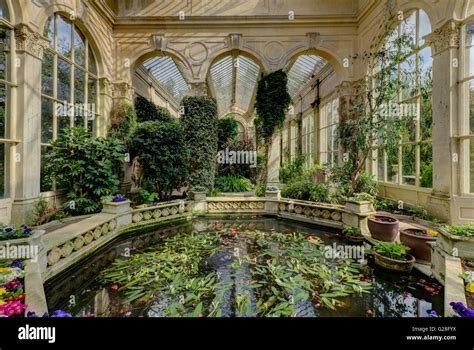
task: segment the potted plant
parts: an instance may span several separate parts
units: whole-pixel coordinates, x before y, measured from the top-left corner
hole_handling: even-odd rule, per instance
[[[407,246],[411,248],[411,252],[418,262],[431,263],[431,247],[425,243],[430,242],[435,242],[439,233],[433,230],[418,228],[408,228],[400,232],[400,241]]]
[[[380,242],[375,245],[374,250],[375,264],[383,268],[394,271],[410,273],[412,269],[416,260],[412,255],[408,254],[409,247],[397,242]]]
[[[399,221],[395,218],[389,216],[376,214],[378,215],[372,215],[368,217],[368,228],[370,232],[372,237],[377,240],[387,242],[391,242],[395,241],[399,230]]]
[[[469,224],[453,226],[439,227],[439,232],[437,244],[439,245],[441,249],[448,253],[448,254],[463,258],[474,258],[474,222]]]
[[[104,213],[117,214],[122,214],[127,212],[131,210],[130,206],[131,202],[125,196],[118,194],[117,195],[110,197],[106,197],[104,201],[103,202],[103,207],[102,212]]]
[[[344,227],[342,231],[345,236],[346,239],[350,242],[356,243],[360,243],[364,241],[364,237],[361,232],[360,228],[353,226],[348,225]]]
[[[202,201],[206,200],[207,190],[205,187],[201,186],[193,186],[190,192],[191,199],[197,201]]]
[[[374,212],[373,204],[375,200],[375,198],[369,194],[365,193],[357,193],[353,195],[353,196],[346,200],[345,206],[346,210],[356,213],[365,213]]]
[[[280,199],[280,197],[281,197],[279,188],[275,186],[267,186],[266,189],[265,196],[271,198]]]

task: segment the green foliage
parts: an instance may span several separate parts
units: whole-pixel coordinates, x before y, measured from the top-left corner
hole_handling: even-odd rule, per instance
[[[150,192],[146,190],[140,190],[140,191],[132,196],[132,203],[133,205],[152,204],[158,202],[160,198],[157,192]]]
[[[356,193],[366,193],[376,198],[378,192],[377,183],[373,176],[360,169],[356,180],[352,181],[352,176],[353,166],[347,163],[344,164],[335,166],[330,171],[330,182],[339,184],[338,187],[337,196],[342,200],[352,196]]]
[[[32,229],[24,225],[21,225],[21,227],[17,227],[13,225],[9,225],[1,224],[0,222],[0,241],[19,239],[26,238],[30,237],[32,234]]]
[[[180,189],[185,183],[188,172],[189,153],[184,140],[182,128],[176,120],[170,120],[166,122],[158,121],[151,121],[140,123],[131,137],[131,143],[130,152],[132,157],[138,156],[139,161],[143,169],[143,177],[146,182],[150,184],[160,197],[165,199],[170,197],[174,189]]]
[[[266,187],[264,184],[259,184],[255,186],[255,195],[258,197],[265,197]]]
[[[319,202],[328,203],[332,202],[332,199],[329,188],[326,184],[314,183],[312,181],[303,180],[299,181],[296,181],[289,184],[281,190],[281,196],[285,198],[289,198],[293,199]]]
[[[66,210],[74,215],[88,214],[101,211],[101,198],[110,195],[116,191],[119,183],[118,175],[125,153],[123,142],[113,138],[91,138],[87,130],[82,128],[72,128],[64,129],[62,134],[53,142],[53,152],[46,156],[47,173],[55,178],[60,188],[67,189],[67,197]]]
[[[215,188],[222,192],[247,192],[252,190],[253,186],[250,180],[243,177],[237,176],[227,176],[225,177],[217,177],[215,180]]]
[[[189,186],[204,186],[208,191],[212,189],[214,185],[214,177],[216,166],[216,161],[218,137],[218,127],[217,106],[215,98],[201,96],[195,97],[185,96],[182,101],[182,105],[184,108],[184,115],[180,120],[183,128],[184,136],[184,140],[190,152],[189,171]]]
[[[255,122],[259,136],[263,138],[266,142],[270,141],[275,131],[281,127],[285,119],[285,113],[291,102],[291,97],[288,92],[287,83],[288,79],[286,73],[282,69],[263,76],[258,83],[256,98],[256,104],[255,104],[257,115]]]
[[[430,164],[428,164],[422,172],[420,183],[420,186],[424,188],[432,188],[433,186],[433,166],[431,162]]]
[[[357,236],[361,236],[362,234],[360,228],[354,226],[347,225],[343,227],[342,233],[346,235]]]
[[[169,111],[165,108],[157,105],[152,102],[141,96],[138,96],[135,101],[135,108],[138,122],[153,121],[169,121],[173,118]]]
[[[137,126],[137,116],[135,110],[133,106],[129,104],[124,104],[113,112],[111,118],[111,124],[109,132],[109,137],[115,138],[124,141],[127,145],[129,142],[129,138],[132,133]]]
[[[219,119],[218,124],[218,150],[226,149],[226,144],[230,141],[237,141],[239,133],[238,123],[233,117],[230,116]]]
[[[209,197],[215,197],[219,195],[220,193],[219,189],[217,188],[213,188],[212,190],[208,192],[206,196]]]
[[[375,251],[381,255],[392,259],[401,260],[408,260],[407,257],[410,248],[398,242],[380,242],[375,245]]]
[[[448,230],[453,234],[458,236],[469,237],[474,237],[474,223],[470,223],[468,224],[453,226],[448,226]]]
[[[367,193],[356,193],[349,199],[356,201],[368,201],[374,204],[376,202],[376,198],[373,196]]]
[[[57,207],[51,207],[46,199],[41,196],[34,204],[33,212],[34,218],[34,225],[39,226],[47,223],[52,221],[59,220],[63,219],[66,215],[64,211]]]
[[[297,181],[303,178],[305,170],[305,165],[306,157],[303,155],[297,155],[293,161],[289,162],[283,164],[279,171],[279,180],[283,183],[287,184],[293,181]]]

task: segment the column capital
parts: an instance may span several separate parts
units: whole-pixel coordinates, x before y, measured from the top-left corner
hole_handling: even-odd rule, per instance
[[[34,31],[27,24],[21,23],[15,26],[16,50],[27,52],[32,55],[42,60],[43,56],[44,49],[49,48],[49,41],[43,36],[39,33]]]
[[[358,80],[356,81],[343,81],[338,85],[334,88],[338,96],[356,96],[362,84],[362,80]]]
[[[459,48],[460,44],[460,38],[461,26],[459,22],[452,20],[450,20],[440,27],[436,29],[430,34],[424,37],[426,42],[432,46],[434,56],[448,49],[453,48]]]
[[[115,82],[117,83],[113,83],[112,90],[114,99],[121,99],[131,101],[133,100],[134,88],[129,83],[125,82]]]
[[[103,78],[99,78],[99,83],[100,93],[104,95],[106,95],[110,97],[113,97],[113,85],[111,81],[107,78],[105,77],[101,77]]]

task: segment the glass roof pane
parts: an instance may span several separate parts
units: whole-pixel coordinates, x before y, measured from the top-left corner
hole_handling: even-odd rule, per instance
[[[243,56],[238,57],[237,73],[236,96],[236,105],[241,109],[248,112],[252,97],[257,81],[260,71],[260,67],[256,63],[250,59]]]
[[[170,57],[166,56],[157,56],[146,61],[143,65],[158,82],[165,89],[174,97],[178,104],[184,96],[190,93],[190,89],[179,68],[178,69],[178,64]],[[183,68],[180,64],[179,67]]]
[[[210,73],[211,79],[216,96],[218,106],[219,114],[223,114],[231,111],[232,105],[233,77],[233,61],[232,56],[227,56],[211,66]]]
[[[296,96],[303,87],[309,82],[311,78],[321,70],[328,62],[324,59],[318,56],[314,55],[303,55],[298,57],[290,69],[288,73],[288,89],[290,94],[292,98]]]

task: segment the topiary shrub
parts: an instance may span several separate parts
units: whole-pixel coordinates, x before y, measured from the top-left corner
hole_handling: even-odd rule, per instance
[[[226,143],[233,141],[237,141],[239,132],[238,123],[233,117],[230,116],[219,119],[218,124],[218,150],[226,149]]]
[[[167,109],[163,107],[157,105],[152,102],[141,96],[138,96],[135,101],[135,108],[137,116],[137,120],[140,122],[149,121],[170,121],[173,117]]]
[[[149,121],[140,123],[131,137],[130,151],[132,158],[137,156],[143,171],[143,179],[164,199],[170,198],[174,189],[180,189],[185,183],[188,173],[189,152],[184,141],[183,132],[179,123],[175,120],[171,120],[166,122],[160,121]]]
[[[122,142],[114,138],[91,138],[88,131],[82,128],[64,129],[62,134],[53,142],[53,151],[46,155],[46,170],[48,175],[54,177],[59,187],[66,190],[68,201],[65,206],[66,211],[74,215],[79,215],[97,212],[101,210],[101,198],[110,195],[116,191],[119,184],[117,169],[120,169],[124,156],[125,149]]]
[[[214,98],[202,96],[185,96],[182,101],[182,105],[184,108],[184,114],[180,120],[183,130],[185,143],[189,149],[190,154],[189,171],[189,185],[192,187],[201,186],[205,188],[209,191],[213,189],[216,164],[218,130],[217,104]]]

